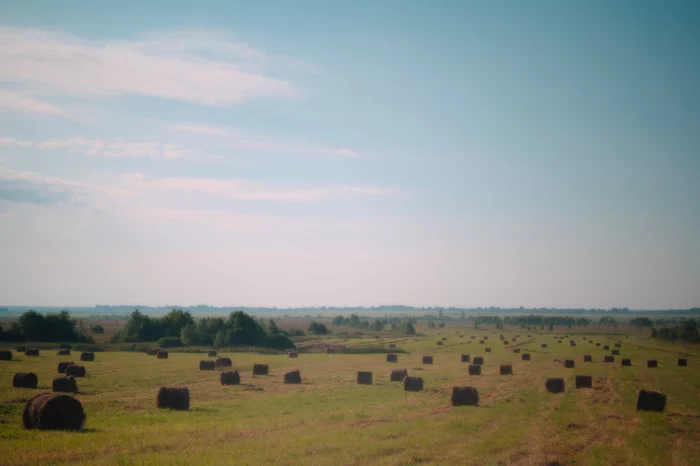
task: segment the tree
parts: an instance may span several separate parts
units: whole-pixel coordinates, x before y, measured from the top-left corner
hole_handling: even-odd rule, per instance
[[[553,331],[554,326],[553,322],[550,321],[548,327],[549,331]]]
[[[104,328],[100,325],[98,324],[93,326],[92,325],[91,330],[92,332],[98,334],[103,334],[104,332]]]
[[[219,330],[216,334],[213,345],[216,348],[221,348],[225,346],[226,344],[226,336],[223,330]]]
[[[326,326],[323,324],[312,321],[309,325],[307,329],[307,333],[312,334],[320,335],[324,335],[328,334],[328,330]]]
[[[385,324],[381,321],[379,320],[375,320],[370,327],[372,330],[379,331],[383,330]]]
[[[443,317],[443,311],[444,310],[440,309],[438,311],[438,317],[441,318]]]
[[[273,319],[269,319],[267,326],[267,334],[271,336],[275,336],[281,334],[281,332],[277,326]]]
[[[196,326],[193,324],[189,324],[182,328],[180,335],[181,342],[185,345],[193,345],[197,344],[197,340],[198,334]]]

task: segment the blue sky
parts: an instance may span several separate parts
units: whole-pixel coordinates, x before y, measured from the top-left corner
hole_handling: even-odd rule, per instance
[[[0,6],[0,304],[77,305],[134,303],[291,306],[391,304],[473,306],[682,308],[700,305],[700,135],[700,8],[696,2],[402,2],[398,1],[120,2],[109,8],[92,2],[23,2]]]

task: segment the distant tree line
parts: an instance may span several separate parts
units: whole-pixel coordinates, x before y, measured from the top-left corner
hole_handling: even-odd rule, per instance
[[[0,341],[8,341],[17,342],[21,341],[44,342],[68,342],[93,343],[92,338],[85,334],[82,329],[80,324],[74,320],[72,320],[68,311],[61,311],[56,314],[50,314],[44,315],[33,310],[29,310],[21,315],[18,320],[12,323],[9,329],[5,331],[0,328]]]
[[[369,319],[364,319],[355,314],[351,314],[349,318],[339,315],[333,318],[332,323],[336,326],[345,326],[353,328],[365,329],[379,331],[384,330],[386,326],[390,326],[391,330],[394,332],[412,335],[415,334],[414,319],[403,318],[403,319],[396,318],[386,319],[376,319],[370,323]]]
[[[682,324],[671,327],[662,327],[658,329],[652,327],[651,334],[652,337],[671,341],[681,340],[686,342],[695,343],[700,342],[700,333],[698,329],[698,322],[694,319],[683,320]]]
[[[161,318],[150,317],[136,310],[131,313],[124,328],[111,338],[113,342],[134,342],[157,341],[164,346],[194,345],[219,347],[232,346],[254,346],[284,349],[296,347],[287,334],[280,330],[272,319],[265,323],[263,319],[258,320],[242,311],[233,311],[227,319],[215,317],[208,317],[200,319],[196,323],[190,312],[178,309],[174,309]]]

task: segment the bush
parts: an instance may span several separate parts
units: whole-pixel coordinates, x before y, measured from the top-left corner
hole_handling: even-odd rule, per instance
[[[104,334],[104,328],[100,325],[99,324],[91,327],[91,331],[94,333],[99,334]]]
[[[269,336],[263,339],[261,346],[282,350],[289,349],[296,349],[294,342],[287,337],[283,335],[279,335],[275,336]]]
[[[73,345],[72,349],[76,351],[93,352],[103,352],[105,348],[101,345],[84,343],[78,343]]]
[[[165,337],[160,339],[155,343],[158,347],[162,348],[179,347],[184,345],[180,339],[181,338],[174,337]]]

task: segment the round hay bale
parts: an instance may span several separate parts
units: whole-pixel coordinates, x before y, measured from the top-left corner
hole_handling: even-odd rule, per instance
[[[572,347],[576,347],[576,343],[570,343],[571,348]]]
[[[388,345],[390,349],[391,348],[395,348],[397,346],[393,343],[392,343]]]
[[[296,351],[291,351],[288,353],[288,357],[291,358],[297,358],[298,356],[298,352]]]
[[[408,376],[408,373],[406,369],[400,369],[396,370],[392,370],[390,376],[390,381],[393,382],[402,382],[404,378]]]
[[[288,349],[285,349],[285,354],[287,354],[288,356],[289,352],[296,351],[296,349],[292,348]]]
[[[419,377],[410,377],[408,376],[403,379],[403,383],[404,391],[423,391],[423,379]]]
[[[14,375],[13,380],[13,387],[18,388],[37,388],[38,380],[36,374],[32,373],[19,372]]]
[[[477,389],[474,387],[453,387],[452,391],[451,400],[453,406],[478,406],[479,397]]]
[[[510,343],[509,341],[505,340],[503,341],[504,345],[509,345]]]
[[[269,370],[268,365],[258,364],[254,364],[253,369],[253,375],[268,375]]]
[[[238,371],[232,371],[220,372],[220,379],[221,385],[236,385],[240,384],[240,376]]]
[[[470,339],[475,339],[476,337],[472,335],[471,337],[470,335]]]
[[[515,348],[513,351],[513,353],[517,354],[521,353],[521,349],[519,348]]]
[[[470,364],[468,368],[468,374],[471,376],[481,375],[482,369],[481,371],[481,366],[476,364]]]
[[[575,365],[574,360],[568,360],[568,359],[564,361],[565,368],[574,368]]]
[[[485,344],[484,340],[479,340],[479,344],[483,344],[481,345]]]
[[[285,372],[284,377],[284,384],[301,384],[301,379],[300,372],[297,368],[297,370],[293,370],[291,371]]]
[[[70,349],[60,349],[56,354],[59,356],[67,356],[71,354],[71,353]]]
[[[627,367],[631,366],[631,359],[629,358],[623,358],[621,361],[621,366],[623,366]]]
[[[597,347],[601,346],[601,343],[597,342],[599,343],[595,343],[595,346],[599,346]]]
[[[437,341],[437,345],[440,346],[444,345],[443,344],[443,341]]]
[[[565,386],[563,378],[548,378],[545,384],[548,393],[559,393],[564,392]]]
[[[513,371],[512,366],[511,364],[503,364],[505,365],[500,365],[500,375],[513,375]]]
[[[461,362],[470,362],[471,360],[470,355],[462,354],[461,357]]]
[[[614,356],[610,356],[606,355],[605,357],[604,355],[604,362],[607,363],[613,363],[615,359]]]
[[[607,351],[608,350],[610,349],[609,345],[605,345],[604,344],[603,349]]]
[[[592,388],[592,376],[582,375],[577,375],[575,378],[575,385],[577,389],[582,388]]]
[[[232,361],[230,358],[226,357],[224,358],[217,358],[214,362],[216,368],[232,367]]]
[[[209,351],[208,349],[208,357],[217,357],[217,351],[215,350],[210,349]]]
[[[360,385],[372,385],[373,381],[373,373],[371,372],[358,372],[357,375],[357,384]]]
[[[615,349],[614,348],[611,352],[612,355],[620,355],[620,351]]]
[[[530,361],[531,359],[531,355],[528,353],[523,353],[521,357],[521,360],[526,361]]]
[[[396,363],[398,362],[398,356],[395,354],[390,354],[392,353],[388,354],[387,353],[386,360],[387,362]]]
[[[484,358],[482,357],[477,357],[473,358],[473,364],[478,365],[483,365],[484,363]]]
[[[86,370],[84,366],[81,366],[72,364],[67,367],[65,372],[66,376],[81,377],[85,377],[86,375]]]
[[[651,411],[656,412],[663,412],[666,405],[666,395],[653,391],[648,391],[643,389],[638,393],[637,410]]]
[[[543,344],[545,343],[541,344],[542,349],[543,348],[547,348],[547,344]]]
[[[67,377],[58,377],[53,379],[52,386],[52,391],[56,392],[71,393],[77,393],[78,389],[77,384],[74,377],[69,376]]]
[[[146,354],[149,356],[153,356],[157,355],[158,349],[147,349]]]
[[[81,355],[80,360],[83,361],[94,361],[95,359],[95,354],[92,352],[82,352]]]
[[[169,355],[168,351],[161,350],[157,350],[156,355],[157,359],[168,359]]]
[[[8,361],[12,360],[13,356],[10,350],[0,350],[0,360],[3,360]]]
[[[492,352],[491,348],[487,348],[489,347],[485,348],[485,352],[490,353]]]
[[[433,363],[433,357],[431,356],[423,356],[422,361],[423,364],[428,364],[432,365]]]
[[[592,362],[592,356],[590,355],[584,355],[583,358],[583,362]]]
[[[25,355],[28,356],[32,356],[36,357],[41,355],[40,354],[39,349],[33,348],[28,348],[27,350],[26,348]]]
[[[16,348],[16,352],[20,353],[24,353],[26,350],[26,346],[17,346]]]
[[[34,396],[28,400],[24,408],[22,415],[23,426],[27,429],[54,430],[78,430],[82,428],[85,420],[85,416],[81,402],[73,397],[66,395],[56,395],[49,393],[43,393]]]
[[[442,341],[446,341],[449,339],[446,337],[442,337]]]
[[[157,408],[179,410],[189,410],[190,404],[190,397],[188,388],[184,387],[161,387],[158,392],[157,397]]]
[[[677,365],[681,367],[686,367],[687,365],[687,359],[679,358],[677,361]]]
[[[215,362],[210,360],[201,360],[199,363],[199,370],[215,370],[216,366]]]
[[[621,348],[621,343],[615,343],[614,346],[616,348]]]
[[[336,352],[334,348],[328,347],[325,352],[327,353],[325,354],[335,354],[335,352]]]
[[[74,364],[72,361],[68,362],[67,361],[63,361],[58,363],[57,372],[60,374],[65,374],[66,370],[69,366]]]
[[[656,368],[658,367],[658,363],[657,360],[648,360],[647,363],[647,367],[650,368]]]

